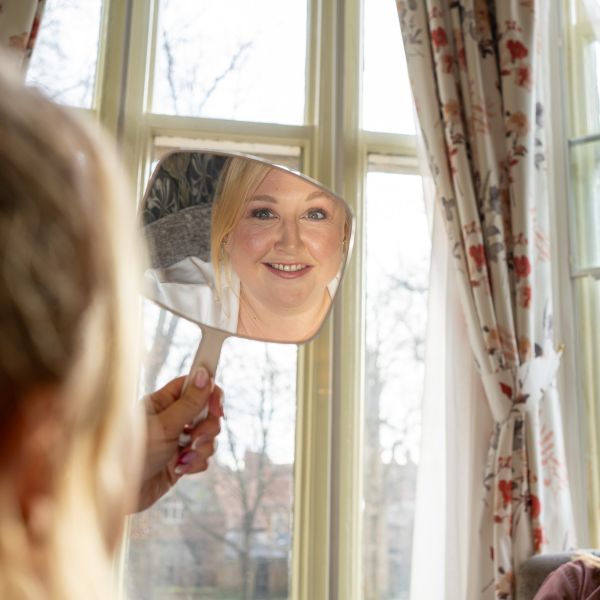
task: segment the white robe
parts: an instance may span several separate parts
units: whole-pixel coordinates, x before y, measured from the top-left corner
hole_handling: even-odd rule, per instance
[[[196,256],[190,256],[166,268],[148,269],[144,276],[144,292],[146,296],[166,308],[190,320],[235,334],[238,326],[240,283],[239,277],[231,270],[230,276],[225,275],[221,284],[220,298],[215,291],[216,287],[214,272],[211,264],[204,262]],[[331,298],[333,298],[339,283],[340,273],[327,286]]]

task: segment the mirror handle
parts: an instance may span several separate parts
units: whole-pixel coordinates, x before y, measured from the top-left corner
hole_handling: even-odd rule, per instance
[[[210,328],[202,327],[202,337],[191,366],[190,371],[183,385],[182,394],[186,391],[191,382],[193,376],[201,365],[208,371],[211,377],[215,376],[223,343],[231,334],[226,332]],[[183,448],[187,446],[191,441],[191,435],[184,431],[179,435],[178,445]],[[209,408],[208,404],[197,417],[196,417],[190,425],[192,430],[196,425],[207,417]]]

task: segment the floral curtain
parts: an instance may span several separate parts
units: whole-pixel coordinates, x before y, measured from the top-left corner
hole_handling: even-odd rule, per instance
[[[472,352],[481,377],[481,395],[477,400],[487,403],[494,421],[485,468],[480,483],[482,498],[478,536],[471,536],[469,575],[472,580],[466,587],[482,598],[513,598],[515,573],[523,560],[535,553],[564,550],[574,545],[572,512],[566,471],[556,381],[561,356],[554,346],[552,323],[550,246],[548,236],[548,196],[546,187],[544,86],[540,55],[546,29],[544,4],[533,0],[397,0],[406,56],[425,149],[445,225]]]
[[[45,0],[0,0],[0,47],[9,48],[13,51],[24,73],[27,69],[36,39],[45,3]]]

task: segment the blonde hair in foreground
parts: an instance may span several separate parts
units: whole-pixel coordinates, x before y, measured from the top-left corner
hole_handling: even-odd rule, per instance
[[[130,489],[135,491],[141,455],[137,441],[134,403],[137,347],[137,248],[131,197],[123,187],[123,175],[111,149],[96,130],[7,74],[0,55],[0,327],[0,446],[0,597],[12,600],[50,598],[58,600],[112,598],[110,565],[119,542],[125,514],[133,506]],[[12,457],[7,457],[7,437],[12,439],[30,389],[51,385],[61,390],[53,413],[61,424],[61,436],[49,459],[49,492],[40,500],[34,539],[44,567],[44,577],[32,567],[32,526],[22,513],[9,474]],[[27,435],[15,444],[27,444]]]

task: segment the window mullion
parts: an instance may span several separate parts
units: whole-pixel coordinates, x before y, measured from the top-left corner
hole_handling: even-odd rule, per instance
[[[147,115],[149,91],[152,79],[149,75],[152,71],[155,41],[153,35],[156,30],[158,0],[131,0],[132,4],[128,66],[124,107],[124,123],[122,143],[126,165],[134,183],[135,198],[140,198],[145,186],[147,173],[151,158],[151,138]]]
[[[105,0],[103,4],[103,11],[100,37],[99,60],[96,90],[95,94],[96,100],[94,104],[98,110],[99,118],[104,127],[118,139],[121,133],[122,122],[122,113],[125,90],[124,79],[126,75],[127,63],[127,54],[129,42],[129,25],[130,3],[113,0]]]
[[[331,389],[332,318],[325,323],[316,339],[300,348],[298,368],[298,398],[294,487],[294,523],[292,557],[292,599],[297,600],[329,600],[330,562],[329,530],[330,526],[331,402]],[[309,11],[309,31],[307,97],[306,119],[312,134],[304,159],[304,172],[329,187],[335,188],[334,158],[335,48],[335,15],[332,9],[335,3],[327,0],[310,0]]]
[[[339,124],[337,150],[343,152],[341,159],[343,194],[357,218],[358,229],[355,233],[353,253],[334,315],[333,379],[332,492],[332,573],[331,598],[339,600],[359,600],[362,596],[362,524],[361,511],[363,472],[363,421],[364,359],[364,300],[363,247],[364,215],[363,204],[367,165],[366,147],[360,132],[360,102],[363,58],[362,15],[363,4],[361,0],[340,1],[341,10],[338,20],[341,42],[338,46],[340,54],[341,84],[341,120]]]

